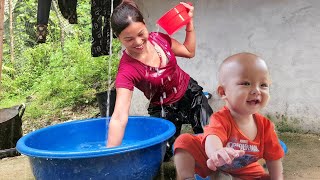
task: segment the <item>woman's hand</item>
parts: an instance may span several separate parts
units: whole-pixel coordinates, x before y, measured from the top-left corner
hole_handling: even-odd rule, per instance
[[[114,109],[114,111],[110,120],[108,128],[107,147],[113,147],[121,145],[124,134],[128,120],[129,111],[133,92],[128,89],[122,88],[117,88],[116,91],[117,95],[116,96],[116,101]]]
[[[192,19],[193,17],[194,11],[194,7],[193,6],[189,4],[184,2],[181,2],[179,3],[183,5],[189,10],[188,14]]]

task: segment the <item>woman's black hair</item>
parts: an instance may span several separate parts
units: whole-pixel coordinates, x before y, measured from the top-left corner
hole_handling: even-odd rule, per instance
[[[140,22],[144,23],[144,19],[142,14],[135,3],[133,1],[123,0],[123,1],[120,5],[115,8],[112,14],[111,19],[111,26],[114,33],[117,37],[118,37],[121,32],[133,22]]]

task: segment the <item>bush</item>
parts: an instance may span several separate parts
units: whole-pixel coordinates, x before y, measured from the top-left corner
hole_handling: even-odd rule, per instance
[[[35,43],[36,38],[35,27],[37,20],[37,2],[32,0],[26,0],[16,2],[13,12],[14,18],[13,26],[14,34],[14,64],[10,60],[10,43],[9,18],[4,22],[5,32],[3,47],[3,70],[0,89],[0,108],[8,107],[27,102],[27,106],[25,114],[25,119],[31,118],[35,120],[51,114],[63,119],[61,112],[62,108],[69,107],[76,107],[80,105],[92,105],[95,101],[95,92],[106,90],[115,77],[119,60],[118,56],[121,46],[117,40],[113,41],[113,49],[114,55],[95,58],[91,57],[91,31],[90,0],[78,1],[77,11],[78,17],[78,24],[70,24],[51,8],[48,27],[49,32],[46,43],[42,44]],[[64,33],[64,39],[60,36]]]
[[[118,54],[120,50],[121,46],[118,41],[114,41],[113,45],[114,55],[110,56],[92,57],[90,52],[91,48],[90,42],[80,42],[76,39],[65,41],[65,46],[63,50],[58,44],[51,43],[41,44],[33,48],[30,48],[23,52],[24,59],[20,61],[20,68],[16,71],[14,80],[10,80],[3,81],[6,92],[2,95],[5,100],[0,102],[0,106],[11,105],[15,100],[11,104],[9,99],[15,99],[17,100],[26,99],[40,107],[45,105],[47,109],[49,106],[51,110],[56,108],[60,109],[69,106],[74,106],[86,104],[92,104],[95,100],[95,93],[108,89],[108,75],[113,82],[116,74],[119,61]],[[35,117],[40,116],[35,113]],[[109,72],[109,66],[110,68],[110,75]]]

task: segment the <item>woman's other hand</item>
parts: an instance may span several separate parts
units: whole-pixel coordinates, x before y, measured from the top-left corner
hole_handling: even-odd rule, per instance
[[[194,7],[193,6],[189,4],[184,2],[181,2],[179,3],[183,5],[189,10],[188,14],[192,19],[193,17],[194,11]]]

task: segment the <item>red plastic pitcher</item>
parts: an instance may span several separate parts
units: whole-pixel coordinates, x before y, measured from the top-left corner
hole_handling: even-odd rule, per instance
[[[191,19],[189,15],[188,14],[189,9],[187,9],[184,5],[180,4],[179,4],[178,5],[167,12],[157,21],[157,25],[158,24],[170,35],[174,34],[177,31],[182,27],[188,23]],[[188,2],[189,5],[192,5],[192,3]]]

